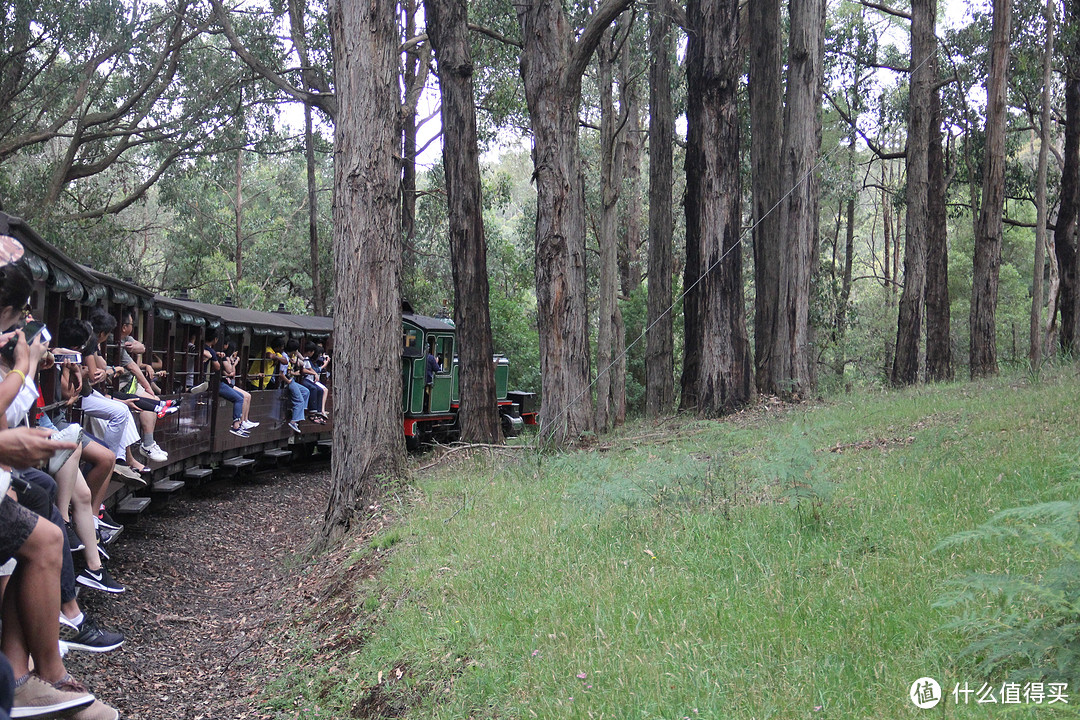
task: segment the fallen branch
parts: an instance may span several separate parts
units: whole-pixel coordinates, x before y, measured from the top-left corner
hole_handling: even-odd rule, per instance
[[[482,449],[497,450],[521,450],[526,449],[530,446],[522,445],[511,446],[487,443],[471,443],[451,446],[440,446],[447,448],[438,458],[431,462],[417,468],[417,472],[422,472],[438,465],[451,454],[464,450]]]

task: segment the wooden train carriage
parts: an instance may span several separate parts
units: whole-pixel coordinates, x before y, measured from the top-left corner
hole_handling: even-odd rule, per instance
[[[197,387],[205,381],[208,389],[196,394],[196,403],[209,406],[208,424],[213,441],[209,451],[224,458],[250,454],[291,443],[309,446],[330,439],[332,430],[332,420],[323,425],[307,422],[301,423],[301,436],[296,439],[288,426],[289,404],[287,394],[269,380],[274,368],[263,360],[265,350],[275,338],[293,338],[303,342],[310,335],[328,340],[333,329],[324,331],[327,322],[309,322],[305,328],[291,316],[239,308],[232,305],[214,305],[176,298],[159,297],[155,300],[159,316],[164,311],[172,316],[172,330],[169,339],[172,343],[174,362],[178,365],[176,376],[181,378],[185,388]],[[239,355],[237,385],[252,394],[249,418],[260,423],[246,438],[233,435],[228,431],[232,423],[233,404],[219,397],[220,374],[208,374],[202,358],[206,327],[217,329],[220,341],[216,347],[220,350],[227,339],[235,342]]]
[[[449,320],[415,314],[407,308],[402,315],[402,400],[403,428],[407,444],[412,448],[428,440],[447,440],[457,438],[458,427],[454,395],[456,360],[456,330]],[[440,370],[435,373],[431,387],[425,386],[426,358],[430,347],[440,365]]]
[[[63,318],[87,318],[91,308],[107,296],[107,289],[85,268],[69,258],[35,232],[20,218],[0,212],[0,234],[10,235],[21,242],[25,250],[22,261],[30,271],[34,281],[34,289],[31,296],[30,306],[33,317],[44,322],[54,333]],[[59,394],[56,370],[40,371],[39,382],[47,409],[51,412],[57,409]]]

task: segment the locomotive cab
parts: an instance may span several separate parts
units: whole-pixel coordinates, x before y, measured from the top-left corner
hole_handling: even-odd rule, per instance
[[[457,418],[453,400],[456,372],[456,330],[450,321],[404,311],[402,318],[402,406],[404,434],[409,448],[418,448],[422,442],[455,440],[458,433]],[[435,359],[438,367],[431,374],[431,383],[427,382],[429,352]]]

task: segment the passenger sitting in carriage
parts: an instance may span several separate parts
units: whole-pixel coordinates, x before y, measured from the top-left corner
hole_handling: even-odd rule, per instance
[[[219,388],[219,396],[233,403],[233,422],[229,432],[240,437],[249,437],[249,432],[260,424],[250,421],[248,415],[250,410],[251,394],[235,386],[236,365],[238,357],[235,351],[227,355],[217,352],[216,347],[220,339],[217,328],[208,328],[205,335],[206,343],[203,352],[204,363],[208,364],[208,371],[220,373]]]
[[[314,342],[308,341],[298,359],[300,367],[300,383],[308,389],[310,394],[308,407],[312,421],[318,424],[325,424],[328,418],[326,408],[328,388],[319,381],[319,372],[315,369],[312,358],[318,348]]]
[[[295,433],[301,433],[299,422],[304,420],[310,397],[310,391],[300,383],[301,372],[295,358],[299,347],[299,342],[292,338],[284,345],[284,352],[285,361],[279,364],[278,373],[279,381],[289,394],[291,405],[291,419],[288,424]]]
[[[141,432],[140,452],[148,459],[155,462],[166,462],[169,455],[153,440],[157,419],[176,412],[179,408],[171,401],[163,401],[149,390],[150,386],[130,353],[141,354],[146,349],[130,335],[131,325],[122,328],[120,342],[120,366],[108,366],[100,350],[110,338],[113,330],[116,326],[116,319],[102,308],[98,307],[91,312],[90,321],[98,343],[98,351],[91,358],[98,368],[105,371],[103,387],[108,395],[125,404],[137,413]]]
[[[94,353],[98,350],[90,325],[74,318],[67,318],[61,322],[58,334],[58,343],[65,348],[82,348],[87,351],[82,354],[82,372],[83,380],[80,393],[83,416],[100,419],[104,424],[101,436],[106,445],[116,458],[115,473],[145,486],[151,471],[133,457],[130,446],[140,441],[140,436],[131,412],[131,405],[105,396],[94,384],[104,387],[106,376],[104,359],[99,366]]]

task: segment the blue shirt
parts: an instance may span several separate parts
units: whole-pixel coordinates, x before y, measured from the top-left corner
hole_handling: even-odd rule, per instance
[[[441,366],[433,354],[428,353],[426,360],[425,383],[427,385],[433,384],[434,374],[442,370]]]

